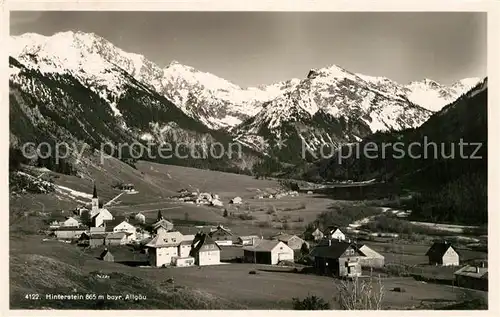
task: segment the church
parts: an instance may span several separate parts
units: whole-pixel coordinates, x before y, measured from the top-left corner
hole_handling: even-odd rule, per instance
[[[95,184],[94,182],[93,195],[91,205],[90,217],[91,221],[91,227],[99,227],[104,226],[104,221],[107,220],[113,220],[114,218],[110,212],[106,209],[105,208],[101,208],[99,204],[99,200],[97,194],[97,189]]]

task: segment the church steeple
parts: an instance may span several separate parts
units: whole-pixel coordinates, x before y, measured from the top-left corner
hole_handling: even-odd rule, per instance
[[[97,190],[95,182],[94,183],[93,191],[92,204],[92,211],[96,211],[99,210],[99,200],[97,194]]]

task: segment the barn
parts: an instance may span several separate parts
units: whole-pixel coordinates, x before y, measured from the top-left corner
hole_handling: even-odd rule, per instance
[[[329,240],[327,244],[318,245],[312,249],[310,255],[314,260],[314,266],[317,273],[320,274],[331,275],[339,277],[351,277],[360,276],[362,271],[359,259],[364,256],[357,248],[350,243],[343,241],[333,240]]]
[[[435,242],[426,253],[426,256],[428,256],[430,265],[454,266],[458,266],[460,261],[460,257],[458,253],[452,245],[446,241],[440,242]]]
[[[455,279],[455,285],[457,286],[479,290],[488,291],[488,268],[484,266],[484,262],[481,266],[477,266],[467,265],[463,267],[454,273]]]
[[[362,245],[358,247],[358,249],[361,253],[361,254],[365,256],[359,258],[359,262],[361,266],[361,267],[376,268],[380,268],[384,266],[385,264],[385,257],[372,249],[366,245]]]
[[[278,264],[279,262],[284,260],[289,261],[294,261],[294,251],[287,245],[281,241],[277,240],[261,240],[257,245],[253,246],[244,247],[244,258],[246,262],[254,263],[267,264]]]

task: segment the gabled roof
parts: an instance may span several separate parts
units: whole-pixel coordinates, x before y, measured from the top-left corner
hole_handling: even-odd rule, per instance
[[[466,276],[479,279],[488,279],[488,268],[486,267],[479,267],[468,265],[467,265],[453,273],[455,274],[454,275]]]
[[[160,248],[161,247],[170,247],[177,246],[183,241],[181,233],[177,231],[175,232],[166,232],[160,231],[157,235],[146,244],[146,247]]]
[[[255,235],[250,235],[248,236],[239,236],[238,238],[242,240],[260,239],[262,237]]]
[[[322,231],[318,229],[320,228],[316,228],[312,233],[312,235],[324,235],[323,232],[320,232]]]
[[[338,226],[329,226],[324,232],[324,234],[333,234],[335,231],[340,230],[338,231],[342,232]]]
[[[114,228],[123,224],[125,224],[131,227],[135,228],[135,226],[131,224],[126,220],[121,221],[119,224],[118,224],[113,227]]]
[[[93,218],[99,216],[97,215],[107,216],[113,218],[113,215],[108,211],[110,210],[103,208],[99,208],[101,209],[98,209],[96,213],[92,216],[91,217]]]
[[[332,240],[330,244],[318,245],[311,250],[310,255],[314,257],[318,257],[335,259],[340,258],[349,247],[352,247],[352,244],[344,241],[340,241]],[[360,252],[353,247],[358,253]]]
[[[294,235],[283,233],[275,236],[273,236],[274,241],[275,240],[278,240],[283,242],[286,243],[293,238],[299,239],[303,241],[304,240],[296,235]]]
[[[229,235],[233,235],[230,229],[226,228],[221,225],[219,225],[215,230],[211,230],[209,234],[211,236],[212,236],[217,233],[220,233]]]
[[[426,253],[425,255],[428,256],[441,257],[447,252],[450,247],[454,249],[456,251],[450,243],[446,242],[435,242]]]
[[[289,248],[286,244],[278,240],[260,240],[257,244],[257,245],[245,247],[243,249],[247,251],[256,252],[270,252],[277,246],[281,244],[287,248]]]
[[[368,245],[360,245],[359,247],[358,245],[358,250],[365,256],[369,258],[379,258],[384,259],[385,257],[367,246]]]
[[[193,243],[194,247],[193,247],[191,252],[195,255],[198,251],[199,253],[203,247],[204,246],[211,245],[215,245],[220,251],[221,249],[217,244],[209,235],[202,233],[196,235],[194,241],[193,239]]]
[[[153,229],[158,229],[156,228],[162,227],[166,229],[168,229],[168,227],[173,227],[173,223],[165,219],[162,219],[156,222],[152,225]]]
[[[124,239],[122,238],[126,237],[126,233],[124,232],[112,232],[114,233],[110,233],[106,235],[106,239]]]
[[[111,253],[108,249],[104,249],[102,253],[100,255],[100,259],[104,259],[105,256],[109,256],[113,257],[113,255]]]

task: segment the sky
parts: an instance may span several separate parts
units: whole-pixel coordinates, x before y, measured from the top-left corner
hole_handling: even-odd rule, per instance
[[[11,12],[10,33],[14,35],[31,32],[47,35],[70,30],[75,31],[92,32],[108,40],[125,51],[142,54],[162,68],[173,60],[219,76],[243,87],[269,84],[293,78],[304,78],[310,69],[325,67],[336,64],[352,72],[375,76],[384,76],[403,84],[428,78],[449,86],[461,78],[486,76],[487,44],[486,13],[468,12],[143,12],[83,12],[54,12],[19,11]]]

